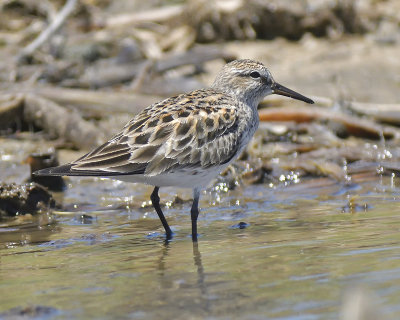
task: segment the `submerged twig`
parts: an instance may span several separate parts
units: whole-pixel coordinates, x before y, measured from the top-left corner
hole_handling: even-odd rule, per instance
[[[358,118],[353,116],[334,111],[323,109],[319,109],[316,107],[310,107],[298,107],[272,108],[262,109],[259,111],[260,121],[290,121],[299,123],[310,122],[317,120],[330,121],[333,123],[337,123],[345,129],[349,135],[373,139],[380,139],[383,137],[386,139],[399,138],[400,132],[394,128],[381,125],[371,120]]]
[[[367,115],[379,121],[388,123],[398,125],[400,124],[400,104],[391,104],[375,103],[371,103],[349,102],[349,108],[356,112],[360,114]]]

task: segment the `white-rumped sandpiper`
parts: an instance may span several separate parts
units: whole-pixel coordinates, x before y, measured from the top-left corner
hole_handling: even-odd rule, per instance
[[[73,162],[60,166],[37,171],[35,175],[60,176],[89,176],[106,177],[123,181],[144,183],[155,187],[151,195],[152,203],[164,227],[167,239],[172,238],[172,232],[161,210],[158,192],[160,187],[171,186],[193,189],[193,203],[191,208],[192,234],[193,241],[197,241],[197,220],[199,212],[198,207],[200,191],[227,166],[238,157],[251,139],[259,124],[257,106],[264,97],[271,94],[283,95],[309,103],[314,101],[275,82],[269,70],[260,62],[245,60],[236,60],[225,65],[210,88],[194,91],[169,98],[149,106],[131,120],[120,132],[107,142]]]

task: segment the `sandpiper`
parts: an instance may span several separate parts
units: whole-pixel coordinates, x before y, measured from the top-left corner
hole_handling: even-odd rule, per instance
[[[73,162],[64,165],[37,171],[35,175],[58,176],[90,176],[105,177],[130,182],[137,182],[155,186],[150,199],[164,227],[167,239],[172,238],[172,232],[161,209],[158,192],[160,187],[171,186],[193,189],[193,203],[191,208],[192,240],[197,242],[197,220],[199,212],[198,207],[200,192],[225,168],[238,157],[251,139],[259,124],[257,106],[264,97],[271,94],[278,94],[313,104],[312,100],[275,82],[270,72],[262,63],[251,60],[244,59],[230,62],[223,67],[210,88],[195,91],[168,98],[146,108],[125,125],[121,132],[102,145]]]

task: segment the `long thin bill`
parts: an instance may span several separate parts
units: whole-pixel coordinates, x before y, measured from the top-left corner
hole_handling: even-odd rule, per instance
[[[273,93],[276,94],[289,97],[295,99],[303,101],[310,104],[314,104],[314,101],[290,89],[275,82],[272,86]]]

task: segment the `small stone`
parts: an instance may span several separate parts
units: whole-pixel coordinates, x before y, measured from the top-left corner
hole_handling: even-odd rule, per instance
[[[231,225],[231,229],[244,229],[250,226],[251,225],[247,223],[242,221],[243,222],[239,222],[239,223],[232,226]]]

